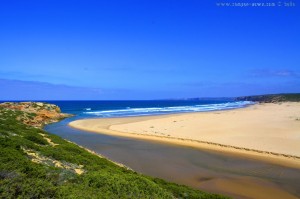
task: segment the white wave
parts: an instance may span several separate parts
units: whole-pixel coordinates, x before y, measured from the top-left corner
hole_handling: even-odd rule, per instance
[[[86,114],[104,117],[108,117],[129,116],[147,115],[160,114],[172,113],[189,112],[201,112],[210,111],[225,110],[237,108],[241,108],[249,105],[254,104],[254,102],[248,101],[239,101],[235,102],[231,102],[215,104],[206,104],[190,106],[186,106],[164,107],[160,107],[138,108],[132,108],[126,107],[126,109],[111,110],[97,111],[89,111],[83,113]]]

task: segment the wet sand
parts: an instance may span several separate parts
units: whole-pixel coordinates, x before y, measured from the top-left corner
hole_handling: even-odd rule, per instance
[[[245,155],[250,158],[254,158],[294,167],[300,168],[300,103],[290,103],[272,104],[259,104],[240,109],[200,113],[191,113],[167,115],[156,116],[121,118],[114,118],[79,120],[69,123],[71,127],[87,131],[134,138],[160,141],[222,152],[232,153],[238,155]]]

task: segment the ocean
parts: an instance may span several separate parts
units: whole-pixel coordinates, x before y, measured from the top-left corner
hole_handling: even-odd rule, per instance
[[[155,115],[177,113],[193,112],[216,111],[221,110],[225,110],[245,107],[255,103],[248,101],[235,101],[231,99],[211,99],[209,100],[141,100],[119,101],[46,101],[46,102],[58,105],[61,109],[62,112],[76,115],[76,119],[83,118],[95,118],[118,117],[134,116]]]

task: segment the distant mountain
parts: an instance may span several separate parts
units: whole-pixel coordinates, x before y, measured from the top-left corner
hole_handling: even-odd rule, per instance
[[[263,103],[268,103],[285,102],[300,102],[300,93],[290,93],[286,94],[274,94],[262,95],[248,96],[244,96],[235,98],[235,100],[240,101],[253,101]]]

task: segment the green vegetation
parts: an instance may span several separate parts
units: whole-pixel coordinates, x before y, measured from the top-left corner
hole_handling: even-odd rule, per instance
[[[286,102],[300,102],[300,93],[292,93],[288,94],[274,94],[264,95],[248,96],[240,97],[236,98],[236,100],[240,100],[255,101],[265,103],[269,103]]]
[[[57,136],[48,133],[39,128],[29,126],[22,123],[22,117],[28,117],[28,113],[6,109],[0,106],[0,198],[228,198],[220,195],[206,193],[201,191],[192,189],[186,186],[170,183],[163,180],[145,176],[115,164]]]

